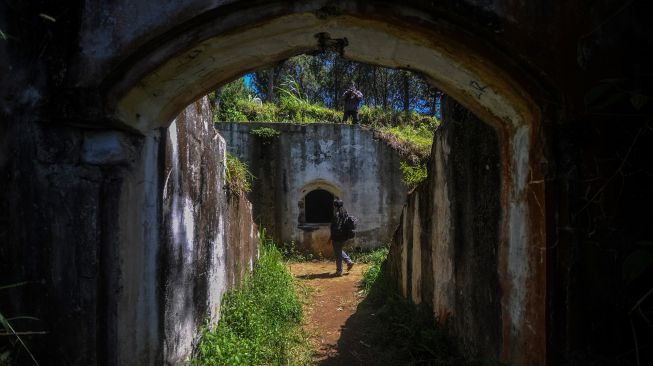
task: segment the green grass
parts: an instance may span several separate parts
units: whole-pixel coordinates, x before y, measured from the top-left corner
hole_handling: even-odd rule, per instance
[[[421,158],[429,156],[436,126],[432,126],[428,124],[414,126],[410,125],[387,127],[381,127],[380,131],[391,135],[397,139],[397,143],[401,144],[405,149]]]
[[[247,164],[243,162],[234,155],[227,153],[226,168],[226,180],[232,193],[236,195],[246,193],[251,191],[251,185],[254,178],[253,174],[249,170]]]
[[[370,251],[358,252],[354,251],[350,253],[350,255],[353,261],[359,263],[365,263],[370,264],[369,268],[363,272],[363,277],[362,286],[365,294],[369,294],[372,288],[377,281],[382,271],[381,269],[383,264],[386,259],[389,252],[388,246],[386,246]]]
[[[261,249],[261,255],[251,276],[245,280],[241,287],[225,294],[222,303],[219,323],[213,330],[208,325],[203,331],[195,359],[190,363],[194,365],[227,365],[231,366],[276,365],[304,365],[310,361],[311,351],[306,336],[301,328],[303,320],[302,305],[293,278],[285,267],[281,253],[274,245],[264,244]]]

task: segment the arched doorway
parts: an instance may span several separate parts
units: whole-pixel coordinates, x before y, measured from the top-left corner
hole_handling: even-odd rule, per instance
[[[333,205],[334,195],[331,193],[323,189],[317,189],[310,192],[304,197],[305,215],[305,223],[310,224],[321,224],[330,223],[333,215]]]
[[[330,224],[333,213],[333,200],[342,196],[342,190],[335,184],[323,179],[319,179],[305,185],[298,191],[299,197],[297,204],[299,211],[296,228],[293,235],[295,238],[295,243],[300,251],[320,257],[331,257],[333,252],[330,242]]]

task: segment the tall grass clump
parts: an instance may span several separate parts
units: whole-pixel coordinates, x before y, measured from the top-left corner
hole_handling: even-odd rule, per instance
[[[227,153],[226,168],[226,180],[229,186],[230,191],[235,195],[239,195],[245,193],[251,192],[251,185],[254,178],[253,174],[249,170],[248,166],[233,154]]]
[[[280,251],[272,244],[262,244],[261,254],[256,264],[252,275],[245,279],[241,287],[229,292],[223,297],[219,323],[213,330],[208,326],[204,328],[193,365],[227,365],[231,366],[278,365],[302,365],[307,363],[310,358],[307,342],[301,327],[303,319],[302,305],[296,291],[292,276],[285,266]]]

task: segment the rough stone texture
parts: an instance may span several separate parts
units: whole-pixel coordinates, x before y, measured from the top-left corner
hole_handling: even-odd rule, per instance
[[[126,163],[131,158],[132,152],[130,148],[131,142],[128,135],[117,131],[110,132],[101,132],[97,133],[91,132],[87,133],[82,144],[81,162],[85,163],[99,165],[106,165]]]
[[[399,154],[380,140],[375,138],[373,131],[351,125],[321,124],[300,125],[283,123],[217,123],[217,127],[226,139],[229,151],[247,163],[255,178],[252,191],[249,195],[254,207],[256,221],[263,224],[273,237],[282,242],[295,242],[300,250],[328,256],[334,255],[329,240],[329,224],[305,224],[304,197],[314,189],[323,189],[342,199],[348,212],[359,219],[356,237],[347,244],[366,249],[378,247],[389,242],[399,221],[399,216],[405,200],[407,189],[402,180]],[[259,127],[268,127],[279,131],[280,135],[268,144],[249,132]]]
[[[512,309],[515,315],[525,315],[523,326],[533,330],[528,347],[500,357],[513,365],[636,363],[628,311],[650,288],[650,271],[633,282],[623,281],[622,266],[639,241],[652,241],[653,229],[648,212],[653,205],[651,107],[651,89],[653,33],[650,1],[572,0],[566,2],[497,0],[408,0],[397,3],[357,0],[285,1],[110,1],[87,0],[82,2],[55,0],[46,2],[0,2],[0,166],[1,282],[47,279],[0,299],[20,305],[25,290],[34,300],[19,313],[44,314],[36,308],[61,312],[47,317],[49,323],[62,319],[63,330],[42,342],[47,355],[66,364],[94,364],[96,344],[108,345],[97,353],[103,361],[117,351],[107,336],[96,337],[82,325],[95,312],[93,286],[87,291],[74,278],[78,258],[97,255],[99,267],[85,266],[85,280],[94,269],[102,279],[99,294],[100,313],[99,324],[112,333],[116,308],[105,305],[112,260],[123,260],[116,244],[122,240],[112,226],[130,224],[135,231],[147,215],[132,208],[134,221],[117,220],[119,207],[127,207],[123,184],[145,182],[144,175],[125,178],[133,167],[152,166],[139,161],[161,134],[152,127],[169,125],[175,116],[199,95],[236,76],[285,57],[318,48],[314,32],[329,32],[332,38],[348,37],[345,57],[416,70],[498,131],[502,159],[502,209],[509,212],[501,225],[501,236],[510,243],[509,257],[528,256],[528,273],[515,266],[505,268],[510,277],[529,288],[525,309]],[[81,125],[99,129],[127,128],[141,131],[134,141],[136,162],[109,167],[80,164]],[[652,333],[641,316],[634,324],[641,345],[650,344]],[[69,262],[65,274],[49,271],[52,255]],[[651,347],[639,347],[644,363],[650,363]],[[90,237],[91,244],[82,246],[72,239]],[[650,298],[642,304],[650,320]],[[133,187],[131,197],[146,197]],[[55,16],[55,23],[38,14]],[[95,225],[97,233],[86,232]]]
[[[27,314],[41,318],[42,322],[16,323],[17,328],[44,329],[49,335],[32,338],[30,343],[38,358],[53,364],[110,364],[121,365],[178,364],[188,356],[206,319],[218,321],[220,300],[224,291],[240,281],[257,256],[257,231],[251,217],[251,205],[242,197],[231,197],[225,190],[224,170],[225,144],[213,127],[208,103],[205,99],[188,107],[167,131],[155,131],[143,137],[112,131],[101,132],[37,123],[16,123],[3,128],[3,132],[20,140],[3,145],[10,158],[3,161],[2,190],[8,193],[2,199],[2,246],[0,252],[2,283],[33,282],[9,292],[0,302],[4,315]],[[91,163],[84,162],[90,147],[83,149],[96,136],[117,136],[126,143],[132,157],[119,164],[97,165],[98,161],[107,162],[101,155]]]
[[[387,266],[402,295],[417,304],[423,303],[433,309],[434,315],[441,322],[448,322],[468,355],[499,359],[502,354],[511,352],[512,346],[521,349],[529,346],[519,344],[524,337],[521,319],[515,319],[511,309],[525,308],[524,295],[528,293],[528,289],[516,287],[502,264],[508,261],[518,261],[517,267],[528,266],[527,256],[499,260],[511,246],[497,229],[504,213],[501,208],[500,195],[502,191],[499,141],[496,132],[452,100],[448,98],[443,107],[443,123],[437,130],[433,147],[428,180],[422,184],[409,196],[407,205],[403,210],[401,224],[396,233]]]

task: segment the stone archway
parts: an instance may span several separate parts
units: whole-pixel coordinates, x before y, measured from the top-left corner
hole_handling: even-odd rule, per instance
[[[273,3],[235,9],[222,15],[225,21],[207,20],[171,32],[159,47],[145,56],[130,61],[132,67],[107,87],[108,109],[114,111],[114,118],[143,133],[166,124],[183,106],[212,88],[243,73],[299,53],[315,51],[334,39],[346,44],[344,56],[354,60],[387,66],[411,69],[424,74],[428,81],[453,97],[496,130],[500,143],[502,216],[496,229],[500,239],[497,270],[501,283],[501,357],[517,364],[542,364],[546,358],[546,282],[545,185],[542,169],[546,164],[540,127],[542,115],[532,96],[533,88],[512,60],[491,50],[478,38],[448,24],[444,25],[417,10],[394,6],[391,10],[347,1],[335,12],[324,10],[322,2],[309,2],[301,7],[280,9]]]
[[[500,237],[498,274],[501,280],[501,358],[515,364],[542,364],[546,362],[546,291],[547,245],[544,171],[547,165],[541,132],[542,112],[535,101],[541,91],[516,57],[509,57],[489,42],[490,37],[478,28],[467,28],[465,16],[457,20],[452,5],[433,6],[421,1],[407,1],[399,5],[364,1],[325,1],[300,2],[284,1],[255,2],[235,1],[228,4],[209,5],[191,2],[165,4],[142,2],[132,8],[119,1],[108,4],[87,4],[79,33],[78,76],[72,77],[75,88],[84,98],[69,103],[79,109],[76,118],[93,127],[122,127],[146,136],[147,141],[156,139],[154,129],[170,126],[171,119],[189,103],[209,90],[246,72],[293,55],[345,44],[343,55],[353,60],[420,71],[432,83],[472,111],[496,131],[500,142],[502,215],[495,230]],[[119,212],[136,211],[131,197],[142,195],[141,183],[149,178],[122,181]],[[141,225],[125,218],[118,224],[123,231],[137,232]],[[142,171],[155,176],[156,163],[143,156]],[[118,251],[140,242],[137,234],[122,239]],[[149,319],[136,326],[156,328],[156,319]],[[128,339],[128,332],[118,328],[115,339]],[[124,358],[138,359],[138,355],[128,349]],[[121,305],[128,306],[130,298],[120,298]],[[98,94],[85,95],[87,88]],[[85,102],[98,103],[87,109]],[[150,290],[136,289],[139,294]]]

